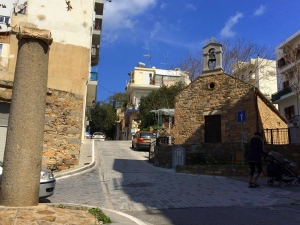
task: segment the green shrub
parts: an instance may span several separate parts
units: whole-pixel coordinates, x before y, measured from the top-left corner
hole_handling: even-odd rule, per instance
[[[102,221],[104,223],[102,224],[112,223],[111,219],[104,214],[99,208],[92,208],[87,211],[96,217],[95,218],[99,221],[98,222]]]

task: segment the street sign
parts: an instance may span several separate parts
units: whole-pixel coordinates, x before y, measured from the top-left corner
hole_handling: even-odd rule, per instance
[[[238,114],[238,122],[242,122],[246,121],[246,114],[244,109],[243,111],[239,111]]]

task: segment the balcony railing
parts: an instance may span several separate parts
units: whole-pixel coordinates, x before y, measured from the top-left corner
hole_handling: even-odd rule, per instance
[[[97,81],[98,77],[98,74],[93,72],[91,72],[90,75],[90,80]]]
[[[280,91],[279,91],[276,93],[272,94],[271,98],[272,102],[273,103],[278,100],[283,96],[287,94],[292,92],[292,91],[291,87],[289,87],[284,89]]]
[[[101,30],[102,26],[102,22],[100,21],[97,21],[93,22],[93,28],[96,30]]]

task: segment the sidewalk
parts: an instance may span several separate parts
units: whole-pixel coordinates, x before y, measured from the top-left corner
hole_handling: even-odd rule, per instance
[[[97,207],[98,206],[74,205],[70,205],[61,203],[65,208],[59,208],[57,204],[48,204],[42,204],[32,207],[6,207],[0,206],[0,225],[46,224],[61,225],[69,224],[78,225],[92,225],[99,224],[92,214],[88,213],[88,209]],[[71,169],[54,173],[55,179],[61,179],[81,173],[95,166],[94,141],[89,139],[84,141],[81,147],[79,165]],[[106,216],[110,217],[113,222],[110,224],[119,225],[145,225],[147,224],[136,218],[122,212],[114,211],[116,210],[105,209],[98,207],[103,211]]]

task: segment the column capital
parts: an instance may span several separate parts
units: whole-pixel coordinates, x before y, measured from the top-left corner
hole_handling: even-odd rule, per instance
[[[50,31],[45,29],[41,29],[33,27],[27,27],[21,26],[20,28],[19,26],[19,31],[17,35],[18,40],[24,39],[27,38],[33,38],[41,40],[45,42],[46,44],[51,45],[53,41],[53,39]]]

